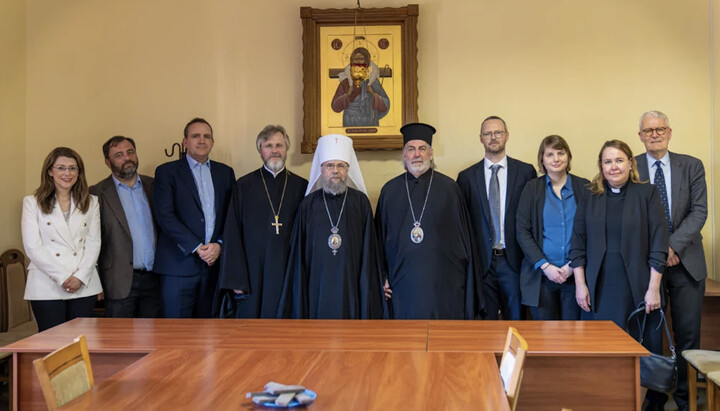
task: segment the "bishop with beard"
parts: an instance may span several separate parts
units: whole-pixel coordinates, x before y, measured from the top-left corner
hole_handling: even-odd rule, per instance
[[[469,216],[459,188],[452,179],[434,170],[432,140],[435,129],[427,124],[413,123],[401,127],[404,142],[403,155],[406,172],[392,179],[382,188],[376,211],[376,219],[378,235],[384,254],[385,293],[394,319],[474,319],[483,303],[476,287],[480,284],[469,229]]]
[[[319,139],[312,166],[309,186],[304,200],[300,204],[293,229],[290,256],[285,278],[278,316],[282,318],[361,319],[381,318],[383,314],[383,304],[377,243],[373,222],[371,207],[350,138],[342,135],[328,135]]]

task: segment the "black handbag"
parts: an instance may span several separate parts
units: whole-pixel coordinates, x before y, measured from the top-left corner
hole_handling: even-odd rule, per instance
[[[649,357],[640,357],[640,372],[641,386],[659,392],[667,392],[674,388],[677,378],[677,361],[675,349],[665,317],[665,314],[662,309],[658,309],[660,320],[657,327],[664,325],[670,348],[671,356],[667,356],[651,353]],[[629,327],[629,323],[634,316],[638,324],[639,332],[639,337],[637,340],[641,345],[643,342],[644,331],[648,315],[645,312],[645,303],[641,302],[636,310],[632,312],[628,318],[627,323]],[[632,335],[627,328],[625,331]],[[642,313],[642,322],[639,320]]]

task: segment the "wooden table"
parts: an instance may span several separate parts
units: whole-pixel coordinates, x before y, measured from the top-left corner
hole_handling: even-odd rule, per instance
[[[224,366],[226,358],[242,357],[248,352],[262,356],[282,355],[290,365],[299,360],[304,366],[285,366],[287,373],[307,371],[302,378],[279,381],[285,383],[301,382],[318,391],[323,401],[333,401],[340,386],[361,384],[339,399],[376,396],[370,388],[382,381],[388,370],[363,367],[363,360],[373,364],[383,358],[408,365],[395,371],[408,380],[399,392],[406,393],[405,387],[420,386],[407,401],[417,405],[437,394],[424,379],[411,380],[417,369],[432,369],[450,379],[458,366],[460,375],[475,372],[461,367],[474,364],[476,355],[501,353],[509,324],[515,326],[526,338],[530,347],[518,406],[519,410],[557,410],[561,408],[617,410],[639,409],[639,371],[637,357],[648,354],[646,350],[611,322],[547,322],[351,320],[227,320],[113,319],[98,318],[74,320],[3,348],[13,353],[15,398],[19,400],[22,409],[44,409],[44,402],[32,366],[32,360],[51,352],[81,334],[86,334],[97,386],[95,393],[103,398],[114,398],[117,392],[148,386],[147,395],[153,395],[159,383],[148,376],[157,369],[162,374],[161,358],[178,367],[186,367],[186,361],[170,360],[166,357],[182,358],[186,355],[196,358],[202,352],[218,352],[209,356],[214,368],[203,373],[197,390],[204,395],[214,378],[234,380],[245,378],[234,365],[232,377],[223,370],[218,376],[209,376]],[[353,367],[358,371],[323,380],[321,371],[329,367]],[[238,391],[256,390],[276,376],[260,374]],[[443,400],[465,403],[474,395],[458,389]],[[377,403],[392,409],[391,399],[384,399]],[[460,387],[477,382],[451,380]],[[316,365],[308,365],[302,358],[316,358]],[[245,369],[254,362],[245,359]],[[145,383],[133,383],[137,379]]]
[[[701,327],[701,333],[700,348],[710,350],[720,350],[720,283],[712,279],[708,278],[706,284],[705,296],[703,300]]]
[[[211,351],[164,349],[150,354],[96,386],[90,394],[79,398],[62,408],[69,410],[100,410],[111,404],[114,409],[135,410],[174,409],[201,410],[227,410],[253,407],[252,402],[244,397],[247,391],[261,391],[265,383],[272,381],[305,385],[319,394],[316,401],[308,408],[312,410],[393,410],[397,409],[428,410],[446,409],[457,410],[509,410],[494,355],[490,353],[442,353],[383,351],[269,351],[216,349]]]
[[[491,321],[477,322],[455,321],[429,321],[428,352],[465,352],[490,351],[501,357],[508,326],[514,326],[526,340],[529,346],[517,408],[529,410],[557,410],[562,407],[579,410],[617,410],[640,409],[641,401],[638,356],[648,355],[647,351],[612,322],[606,321],[573,322],[563,321]]]

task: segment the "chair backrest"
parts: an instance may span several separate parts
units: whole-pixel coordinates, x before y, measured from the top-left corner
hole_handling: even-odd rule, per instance
[[[514,410],[516,406],[520,385],[522,379],[524,362],[528,346],[525,340],[514,327],[509,327],[502,358],[499,367],[501,377],[511,410]]]
[[[48,408],[52,410],[60,407],[84,393],[92,389],[94,381],[85,335],[80,335],[71,343],[42,358],[37,359],[33,362]]]
[[[31,307],[29,301],[24,300],[24,292],[27,279],[26,260],[24,255],[20,250],[14,249],[9,249],[0,256],[0,306],[2,311],[0,314],[0,332],[6,332],[18,326],[33,320]]]

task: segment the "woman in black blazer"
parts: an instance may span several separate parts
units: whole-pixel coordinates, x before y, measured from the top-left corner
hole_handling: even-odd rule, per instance
[[[551,135],[542,140],[538,152],[538,168],[544,175],[528,182],[521,195],[516,217],[517,238],[524,255],[520,277],[523,304],[531,308],[533,320],[580,320],[580,310],[575,299],[575,283],[569,257],[570,244],[575,213],[580,206],[581,195],[590,183],[587,179],[569,174],[572,156],[569,146],[561,136]]]
[[[576,297],[578,305],[585,311],[593,311],[596,320],[611,320],[623,329],[627,329],[627,318],[639,303],[646,302],[646,314],[661,307],[660,284],[668,256],[668,231],[663,208],[655,187],[648,183],[640,183],[635,160],[628,144],[618,140],[611,140],[603,145],[598,158],[599,172],[593,181],[582,210],[577,209],[570,255],[576,283]],[[662,353],[662,340],[661,329],[657,328],[659,316],[650,315],[645,331],[644,346],[654,353]],[[652,408],[655,399],[665,394],[649,391],[648,396]],[[631,331],[637,330],[633,323]]]

